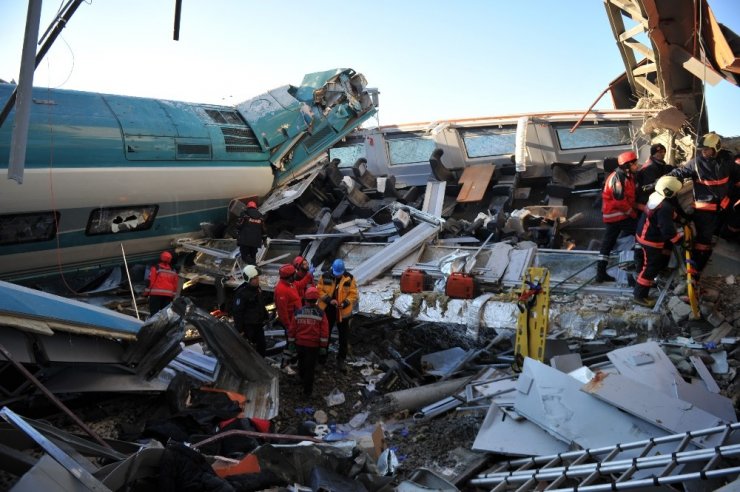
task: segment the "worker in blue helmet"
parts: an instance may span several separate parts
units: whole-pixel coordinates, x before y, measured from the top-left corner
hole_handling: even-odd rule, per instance
[[[345,363],[348,352],[348,339],[351,317],[359,299],[356,282],[352,274],[348,272],[342,259],[335,259],[330,269],[322,274],[317,283],[317,288],[320,294],[319,306],[326,313],[330,328],[330,334],[335,325],[338,331],[339,345],[337,360],[337,365],[340,370],[345,371]]]

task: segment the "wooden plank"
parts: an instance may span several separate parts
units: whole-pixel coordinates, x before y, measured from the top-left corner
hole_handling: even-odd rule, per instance
[[[465,169],[458,182],[462,187],[457,197],[457,202],[462,203],[477,202],[481,200],[489,186],[490,182],[495,170],[495,165],[491,164],[485,164],[483,165],[470,166]]]

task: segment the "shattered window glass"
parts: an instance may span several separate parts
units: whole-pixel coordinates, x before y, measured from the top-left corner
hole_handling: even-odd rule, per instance
[[[359,158],[366,158],[364,144],[358,144],[356,145],[351,145],[331,148],[329,151],[329,156],[330,160],[336,159],[340,159],[339,168],[351,168]]]
[[[513,154],[515,150],[516,127],[508,128],[491,128],[462,130],[460,134],[464,142],[468,158],[472,158]]]
[[[428,162],[430,156],[434,149],[436,144],[433,138],[409,132],[402,133],[388,134],[385,136],[388,147],[391,165],[397,165]]]
[[[56,224],[59,219],[59,213],[50,211],[46,212],[16,214],[0,215],[0,245],[8,245],[51,240],[56,236]]]
[[[631,139],[629,123],[588,125],[582,125],[574,132],[570,134],[571,124],[558,125],[554,126],[560,145],[560,150],[580,149],[594,147],[603,147],[627,145],[631,144]]]
[[[95,209],[91,212],[86,231],[86,235],[116,234],[119,233],[140,231],[150,229],[153,223],[158,210],[158,205],[146,205],[142,206],[119,207]]]

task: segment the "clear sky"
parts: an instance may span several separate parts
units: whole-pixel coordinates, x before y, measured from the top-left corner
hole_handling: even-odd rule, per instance
[[[601,0],[376,0],[365,2],[346,0],[183,0],[179,42],[172,40],[175,0],[91,0],[82,4],[35,74],[34,85],[186,101],[232,105],[279,86],[300,83],[304,74],[339,67],[350,67],[366,75],[369,85],[381,91],[379,119],[370,122],[386,124],[549,110],[586,109],[624,68]],[[0,0],[0,79],[18,79],[27,0]],[[740,89],[724,81],[706,91],[710,126],[725,136],[740,135]],[[708,0],[719,21],[740,34],[740,3],[736,0]],[[44,32],[63,1],[44,0],[40,32]],[[596,108],[613,107],[607,94]]]

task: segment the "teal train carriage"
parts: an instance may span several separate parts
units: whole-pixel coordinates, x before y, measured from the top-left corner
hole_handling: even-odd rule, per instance
[[[23,184],[7,179],[0,180],[0,279],[13,280],[46,273],[51,269],[75,269],[121,262],[121,243],[134,259],[168,247],[175,238],[199,235],[202,223],[226,222],[228,203],[235,198],[264,197],[276,182],[298,173],[375,112],[375,96],[367,91],[364,77],[350,69],[339,69],[306,75],[300,86],[283,86],[232,107],[64,90],[37,88],[33,89]],[[7,174],[14,111],[0,129],[0,170]],[[16,86],[0,82],[0,101],[6,101]]]

